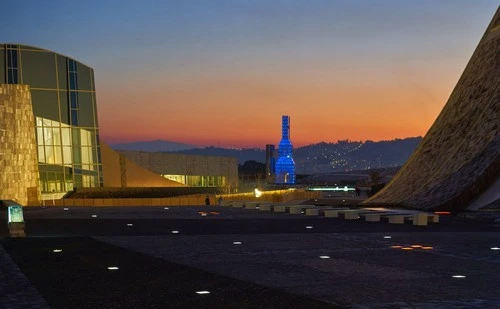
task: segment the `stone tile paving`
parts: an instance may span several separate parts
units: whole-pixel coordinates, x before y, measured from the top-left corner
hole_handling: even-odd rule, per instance
[[[282,289],[289,292],[303,294],[325,301],[342,301],[358,308],[500,308],[500,297],[498,293],[498,274],[500,270],[500,251],[490,250],[495,246],[500,246],[500,233],[493,232],[469,233],[393,233],[388,240],[385,233],[358,233],[300,234],[220,235],[176,236],[99,237],[98,239],[167,260],[239,279]],[[413,245],[432,246],[432,250],[415,249],[406,251],[391,248],[392,245],[409,246]],[[465,275],[467,278],[452,278],[452,275]],[[234,241],[242,242],[235,246]],[[319,256],[330,256],[323,259]]]
[[[205,220],[212,219],[255,218],[260,218],[286,219],[287,217],[268,212],[261,212],[254,210],[238,208],[211,206],[166,206],[150,207],[146,206],[114,207],[87,207],[77,206],[61,207],[24,207],[24,215],[26,219],[34,218],[39,219],[89,219],[95,213],[98,219],[181,219],[185,218]],[[207,216],[201,216],[199,212],[208,212]]]
[[[7,309],[22,309],[31,308],[35,309],[50,308],[44,299],[39,293],[37,289],[31,284],[22,272],[5,251],[3,247],[0,244],[0,308]]]

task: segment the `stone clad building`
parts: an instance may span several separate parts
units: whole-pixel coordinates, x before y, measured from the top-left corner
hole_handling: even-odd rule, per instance
[[[102,165],[101,167],[94,76],[93,69],[73,59],[51,51],[31,46],[14,44],[0,44],[0,83],[4,92],[10,99],[3,99],[2,105],[12,108],[16,126],[21,126],[20,121],[24,124],[24,134],[30,134],[30,138],[14,135],[16,150],[9,150],[10,145],[1,140],[1,152],[19,151],[23,153],[27,149],[34,153],[37,173],[38,190],[42,197],[49,195],[61,195],[78,187],[98,187],[103,185]],[[7,170],[1,170],[2,188],[9,185],[9,177]],[[2,126],[9,128],[11,124],[5,121],[9,108],[2,110]],[[24,202],[26,198],[9,194],[3,199],[16,199]],[[16,165],[25,160],[19,156],[9,164]],[[34,188],[33,183],[20,183],[20,187]],[[31,110],[31,116],[27,115],[27,109]],[[34,177],[22,176],[26,180]],[[23,105],[13,105],[22,102]],[[33,161],[30,155],[29,162]]]
[[[162,155],[171,158],[158,161],[162,166],[152,165],[144,160],[137,162],[117,152],[100,142],[99,133],[94,74],[93,69],[69,57],[47,50],[32,46],[15,44],[0,44],[0,200],[14,200],[23,205],[39,205],[40,199],[56,199],[77,188],[124,187],[212,186],[216,187],[237,186],[237,163],[235,159],[195,156],[187,156],[183,159],[190,164],[180,164],[176,156]]]
[[[472,205],[474,210],[500,204],[500,7],[490,23],[442,111],[417,148],[406,163],[384,189],[367,201],[367,204],[436,210],[461,211]]]
[[[0,200],[17,197],[18,202],[24,204],[35,203],[40,199],[38,187],[39,177],[34,129],[34,118],[31,103],[31,98],[30,87],[26,85],[12,85],[0,84],[0,142],[2,146],[0,153]]]

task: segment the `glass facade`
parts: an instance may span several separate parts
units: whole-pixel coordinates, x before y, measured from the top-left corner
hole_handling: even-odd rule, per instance
[[[40,188],[42,193],[60,193],[72,190],[76,187],[99,187],[103,184],[99,137],[93,69],[68,57],[50,51],[23,45],[1,44],[0,49],[0,83],[30,85],[35,124],[40,178]]]
[[[278,158],[275,164],[275,168],[276,184],[295,184],[295,165],[294,161],[292,157],[293,148],[292,144],[290,140],[290,116],[282,116],[282,138],[279,145],[278,152]]]
[[[208,176],[186,175],[161,175],[166,178],[189,186],[196,187],[222,187],[226,186],[226,176]]]

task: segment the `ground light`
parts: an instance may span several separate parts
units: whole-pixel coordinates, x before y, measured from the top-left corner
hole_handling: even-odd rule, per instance
[[[391,239],[392,237],[387,235],[382,238],[386,239]]]
[[[165,211],[166,210],[170,209],[168,207],[164,207]]]
[[[63,251],[62,249],[54,249],[53,252],[55,253],[59,253]]]
[[[119,268],[115,266],[110,266],[106,268],[108,268],[108,270],[118,270]]]
[[[177,230],[172,230],[171,233],[173,234],[177,234],[180,232]]]
[[[234,241],[233,244],[236,245],[240,245],[243,243],[240,241]]]
[[[133,226],[133,224],[132,223],[128,223],[127,226]]]
[[[500,250],[500,247],[492,247],[489,249],[494,250]]]
[[[201,295],[206,294],[210,294],[210,292],[205,290],[201,291],[196,291],[196,293]]]
[[[306,229],[313,229],[313,226],[306,226]]]
[[[466,278],[466,276],[462,275],[454,275],[451,277],[456,278]]]
[[[95,218],[98,216],[95,214],[94,214],[90,217]]]
[[[321,259],[330,259],[330,256],[324,255],[318,257]]]
[[[68,211],[70,209],[66,208],[63,208],[64,211]]]

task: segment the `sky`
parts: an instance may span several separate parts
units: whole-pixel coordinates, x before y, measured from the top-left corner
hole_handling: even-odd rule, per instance
[[[278,144],[281,137],[281,115],[291,116],[291,140],[295,147],[320,142],[334,142],[340,139],[377,141],[425,135],[443,107],[491,19],[500,4],[500,0],[245,0],[98,0],[49,0],[2,0],[3,17],[0,21],[0,42],[27,44],[61,53],[94,68],[101,139],[109,144],[160,139],[203,146],[264,148],[266,144]]]

